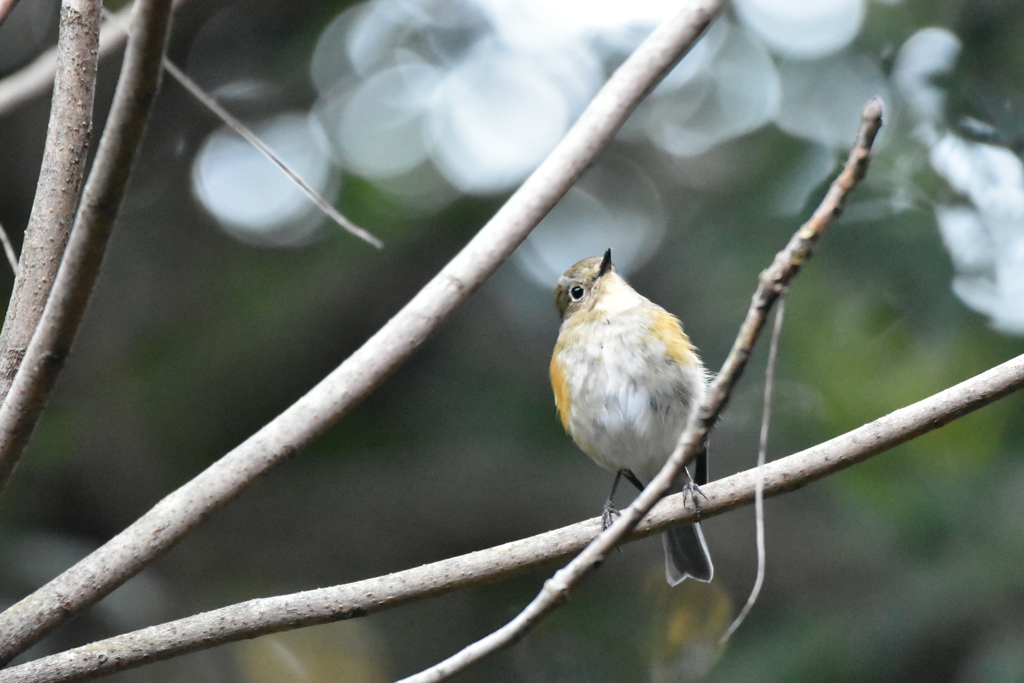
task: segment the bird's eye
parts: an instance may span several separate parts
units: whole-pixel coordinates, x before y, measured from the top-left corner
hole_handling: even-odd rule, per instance
[[[579,301],[583,299],[585,293],[583,287],[578,285],[572,287],[569,292],[570,298],[574,301]]]

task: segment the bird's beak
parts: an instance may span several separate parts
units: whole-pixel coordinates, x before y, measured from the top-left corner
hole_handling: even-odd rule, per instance
[[[599,267],[598,276],[599,277],[603,276],[612,269],[611,254],[611,250],[612,249],[608,248],[605,253]]]

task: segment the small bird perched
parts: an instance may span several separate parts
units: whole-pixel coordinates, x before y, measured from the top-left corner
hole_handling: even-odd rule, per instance
[[[640,489],[661,470],[706,391],[707,373],[677,318],[632,289],[613,267],[610,248],[602,257],[587,258],[570,267],[558,281],[554,297],[562,323],[549,368],[557,409],[564,427],[578,446],[600,466],[617,473],[603,516],[606,527],[615,513],[611,498],[622,475]],[[666,558],[666,578],[673,587],[689,576],[701,581],[711,581],[714,569],[698,523],[670,528],[663,535]],[[695,484],[704,484],[707,480],[706,450],[696,457]],[[674,491],[682,490],[682,483],[675,484]]]

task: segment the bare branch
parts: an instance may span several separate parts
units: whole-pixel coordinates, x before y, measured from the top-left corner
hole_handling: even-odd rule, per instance
[[[861,113],[861,123],[854,146],[840,175],[830,186],[825,197],[810,218],[794,235],[784,250],[778,253],[770,266],[760,276],[760,283],[740,332],[722,369],[711,385],[712,407],[701,418],[703,429],[691,441],[702,443],[695,438],[703,439],[727,402],[731,383],[740,376],[749,358],[754,342],[762,329],[771,306],[810,256],[812,249],[827,226],[841,215],[848,195],[864,176],[869,162],[871,146],[882,123],[883,106],[879,99],[874,98],[865,105]]]
[[[10,239],[5,229],[0,224],[0,242],[2,242],[3,250],[16,278],[19,272],[18,258]]]
[[[28,65],[0,80],[0,116],[38,97],[44,96],[54,82],[57,65],[59,43],[58,46],[44,52]],[[132,5],[112,15],[101,24],[97,57],[102,58],[121,48],[126,40]]]
[[[822,231],[839,215],[848,195],[864,175],[874,139],[882,123],[882,106],[879,100],[873,99],[864,106],[855,145],[839,178],[833,182],[820,206],[761,275],[758,288],[729,355],[701,403],[699,413],[693,416],[661,471],[609,528],[604,531],[575,558],[546,581],[538,596],[509,623],[440,663],[406,679],[402,683],[430,683],[445,680],[479,660],[520,640],[547,615],[567,600],[570,590],[601,563],[665,494],[681,474],[685,464],[701,450],[711,427],[726,404],[732,389],[740,377],[771,306],[805,262]]]
[[[30,217],[24,235],[20,266],[0,336],[0,401],[4,400],[40,318],[63,253],[81,192],[92,125],[92,115],[96,80],[101,0],[65,0],[61,8],[52,103],[42,164]],[[0,464],[0,489],[7,475]]]
[[[18,0],[0,0],[0,27],[17,4]]]
[[[468,244],[414,298],[356,352],[292,406],[198,476],[168,496],[136,522],[73,567],[0,615],[0,665],[6,662],[60,624],[97,601],[126,581],[273,467],[313,440],[360,402],[413,352],[442,321],[496,270],[596,158],[640,101],[692,46],[721,9],[725,0],[691,0],[680,15],[662,25],[613,75],[562,140],[522,186]]]
[[[0,487],[8,479],[42,412],[78,329],[99,270],[105,248],[125,192],[133,160],[145,129],[159,83],[160,65],[170,19],[170,0],[140,0],[135,4],[130,40],[109,117],[86,185],[66,251],[41,317],[10,390],[0,409]],[[100,3],[94,3],[97,16]]]
[[[0,671],[0,683],[53,683],[85,680],[227,643],[280,631],[365,616],[475,585],[521,574],[577,553],[596,537],[601,527],[600,517],[522,540],[384,576],[348,584],[282,596],[252,600],[107,639]],[[925,434],[1024,387],[1024,354],[959,384],[831,440],[772,463],[727,477],[704,486],[699,515],[702,520],[752,503],[760,483],[767,498],[787,493]],[[682,493],[664,498],[630,535],[631,540],[659,533],[671,525],[697,521],[698,512]]]
[[[248,142],[282,170],[310,199],[326,215],[347,231],[379,249],[383,247],[383,243],[376,237],[347,218],[311,187],[286,164],[250,129],[232,115],[211,96],[204,91],[178,67],[165,57],[163,64],[168,73],[202,104],[212,112],[237,134]]]

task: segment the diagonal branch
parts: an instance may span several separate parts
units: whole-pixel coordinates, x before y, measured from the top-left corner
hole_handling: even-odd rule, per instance
[[[17,4],[18,0],[0,0],[0,27]]]
[[[383,576],[348,584],[287,595],[252,600],[107,639],[0,671],[0,683],[66,683],[89,679],[235,641],[286,630],[366,616],[468,587],[525,573],[577,553],[596,537],[601,527],[600,518],[595,518],[529,538]],[[787,493],[905,443],[1023,388],[1024,384],[1024,354],[932,396],[809,449],[706,485],[698,516],[703,520],[748,505],[754,500],[759,478],[766,498]],[[675,524],[697,521],[698,512],[682,493],[664,498],[630,535],[631,540],[658,533]]]
[[[568,600],[570,590],[599,565],[679,479],[685,464],[701,450],[711,428],[726,405],[732,389],[740,377],[771,306],[809,257],[814,244],[827,225],[840,215],[847,197],[865,174],[872,144],[882,124],[882,105],[879,99],[872,99],[864,106],[855,143],[842,173],[831,185],[824,199],[809,221],[803,225],[760,277],[760,283],[730,353],[695,414],[680,437],[673,452],[659,473],[610,527],[604,531],[567,565],[547,580],[539,594],[510,622],[440,663],[406,679],[401,683],[432,683],[445,680],[483,658],[517,642],[549,614]]]
[[[165,56],[163,63],[165,70],[196,99],[225,123],[231,129],[271,161],[295,183],[320,210],[344,229],[359,238],[380,249],[384,246],[381,240],[363,228],[355,224],[341,213],[310,186],[266,145],[257,135],[229,112],[213,97],[206,92]]]
[[[106,244],[122,201],[135,155],[145,129],[159,83],[160,65],[170,17],[170,0],[139,0],[134,8],[131,36],[111,110],[78,211],[66,251],[41,317],[10,390],[0,408],[0,488],[7,481],[32,433],[62,367],[80,323],[99,270]]]
[[[0,243],[2,243],[4,253],[12,269],[14,275],[16,278],[19,272],[18,258],[10,239],[5,229],[0,224]]]
[[[701,417],[701,428],[689,439],[695,453],[726,405],[732,386],[741,375],[772,306],[810,256],[815,245],[826,228],[843,213],[847,197],[865,175],[869,161],[871,146],[882,124],[883,104],[877,97],[865,103],[861,113],[861,124],[847,161],[839,177],[830,185],[825,197],[810,218],[793,236],[785,249],[778,253],[772,263],[760,276],[760,283],[739,333],[720,373],[711,384],[709,401]]]
[[[317,437],[355,406],[405,360],[448,315],[495,271],[598,156],[640,101],[685,54],[725,6],[724,0],[690,0],[678,15],[662,24],[616,71],[558,145],[480,232],[396,315],[347,360],[288,409],[202,473],[165,498],[132,525],[58,577],[0,615],[0,665],[7,662],[51,630],[99,600],[142,569],[269,470]]]
[[[19,268],[0,338],[0,402],[6,396],[40,318],[66,244],[81,191],[91,134],[98,57],[99,27],[101,4],[100,0],[65,0],[61,6],[59,35],[56,50],[56,76],[51,75],[53,96],[42,163],[30,217],[25,231]],[[7,476],[0,466],[0,488]]]

